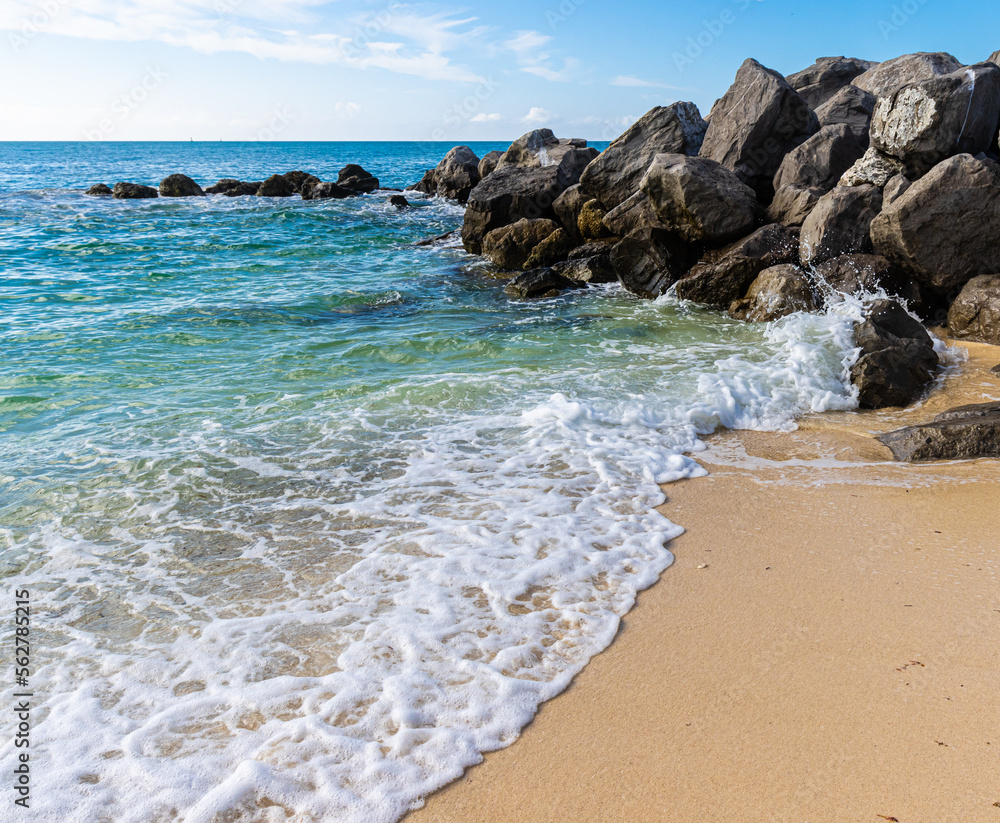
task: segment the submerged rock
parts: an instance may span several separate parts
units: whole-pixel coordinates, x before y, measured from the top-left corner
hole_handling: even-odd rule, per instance
[[[223,178],[211,186],[206,187],[204,190],[206,194],[225,194],[231,189],[242,185],[241,181],[231,178]],[[255,188],[254,193],[257,192]]]
[[[958,339],[964,339],[996,345],[1000,345],[1000,275],[981,275],[973,278],[964,286],[948,312],[948,329],[951,336]]]
[[[86,192],[86,194],[92,196],[110,196],[113,194],[113,190],[105,184],[102,183],[91,186]]]
[[[128,182],[118,182],[113,186],[112,195],[115,199],[144,199],[155,198],[159,196],[158,190],[152,187]]]
[[[339,184],[329,181],[312,184],[303,189],[301,196],[303,200],[334,199],[345,199],[351,197],[356,196],[356,192],[341,186]]]
[[[971,459],[983,457],[1000,457],[1000,403],[993,402],[957,407],[939,415],[930,423],[896,430],[880,435],[877,439],[891,450],[896,460],[910,462],[941,460]]]
[[[851,379],[859,393],[859,405],[863,408],[881,408],[893,406],[906,406],[918,398],[932,378],[938,362],[931,338],[921,324],[907,313],[899,303],[893,300],[880,300],[870,305],[868,319],[855,325],[856,344],[861,350],[859,358],[851,370]]]
[[[730,307],[729,314],[736,319],[753,322],[769,322],[799,311],[815,311],[818,306],[812,285],[804,272],[795,265],[783,264],[763,270],[753,282],[744,298],[734,301]]]
[[[264,182],[265,181],[237,181],[237,185],[224,191],[223,194],[226,196],[256,196]]]
[[[338,174],[337,184],[358,194],[371,193],[379,188],[379,180],[359,165],[355,164],[347,164]]]
[[[565,289],[572,288],[577,284],[549,268],[542,268],[521,273],[506,284],[504,291],[510,296],[524,299],[533,298],[555,296]]]
[[[180,197],[205,196],[205,192],[201,188],[193,179],[182,174],[172,174],[162,180],[159,185],[159,195],[163,197]]]
[[[388,198],[388,203],[398,209],[406,209],[410,207],[410,204],[406,197],[401,195],[393,195]]]

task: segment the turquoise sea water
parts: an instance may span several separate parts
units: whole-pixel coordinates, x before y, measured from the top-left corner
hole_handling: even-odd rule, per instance
[[[129,180],[152,185],[178,170],[207,185],[224,176],[251,180],[298,168],[331,180],[345,163],[358,162],[391,187],[412,184],[451,147],[443,144],[35,144],[0,144],[0,562],[7,588],[30,588],[33,607],[35,819],[123,821],[391,821],[489,750],[510,743],[536,710],[613,638],[620,616],[672,560],[665,543],[680,530],[655,512],[661,482],[701,471],[687,454],[717,425],[782,428],[804,411],[853,406],[845,375],[853,353],[848,308],[761,325],[744,325],[669,297],[649,303],[610,285],[537,301],[512,301],[488,265],[453,246],[418,248],[413,241],[461,226],[461,207],[410,193],[415,208],[401,212],[387,205],[389,191],[343,201],[219,197],[118,201],[81,194],[91,183]],[[0,745],[4,769],[16,754],[6,735]],[[478,154],[505,146],[473,144]]]

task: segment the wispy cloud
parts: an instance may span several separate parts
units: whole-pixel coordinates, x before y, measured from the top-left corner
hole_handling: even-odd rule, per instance
[[[654,88],[667,89],[681,91],[689,91],[689,89],[659,82],[647,80],[633,76],[623,75],[619,75],[610,81],[609,85],[623,87]]]
[[[475,123],[480,123],[499,122],[504,118],[498,113],[478,113],[470,119],[470,122]]]

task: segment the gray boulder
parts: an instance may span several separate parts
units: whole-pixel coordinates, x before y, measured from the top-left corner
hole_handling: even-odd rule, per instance
[[[578,227],[579,217],[584,205],[593,198],[584,192],[579,184],[575,184],[564,191],[554,200],[553,207],[556,217],[573,240],[577,242],[581,240]]]
[[[524,272],[518,275],[508,282],[503,291],[510,296],[525,299],[556,296],[563,290],[575,287],[579,284],[559,274],[552,269],[544,268]]]
[[[907,313],[898,302],[891,300],[879,300],[870,305],[867,319],[855,325],[855,340],[860,352],[859,358],[852,367],[850,376],[859,393],[859,405],[863,408],[881,408],[893,406],[906,406],[918,398],[932,378],[938,362],[931,338],[921,324]]]
[[[1000,272],[1000,243],[995,242],[1000,233],[1000,165],[964,154],[943,161],[899,196],[871,222],[871,237],[876,251],[912,272],[921,284],[943,292],[961,287],[976,275]]]
[[[799,311],[811,312],[817,309],[817,300],[809,279],[796,265],[783,264],[763,270],[753,282],[744,298],[735,301],[730,305],[729,313],[733,318],[751,322],[769,322]]]
[[[811,66],[785,78],[789,84],[811,108],[817,109],[858,76],[878,64],[870,61],[838,56],[820,58]]]
[[[850,83],[840,90],[815,111],[821,127],[843,124],[848,126],[867,148],[869,141],[869,130],[873,113],[877,100],[876,96]]]
[[[356,196],[356,192],[341,186],[331,181],[326,181],[313,184],[309,186],[302,191],[302,199],[307,200],[334,199],[344,199]]]
[[[948,313],[948,329],[951,336],[958,339],[964,339],[996,345],[1000,345],[1000,275],[981,275],[971,279],[963,288],[951,306]]]
[[[756,192],[762,203],[768,204],[773,196],[773,179],[786,153],[820,129],[813,111],[780,74],[764,67],[755,60],[747,59],[739,69],[734,83],[713,107],[701,151],[701,156],[718,162],[734,173]]]
[[[641,191],[647,195],[656,214],[665,226],[690,243],[721,244],[747,234],[755,227],[759,208],[753,191],[732,172],[714,160],[690,157],[680,154],[662,154],[655,157],[640,184]]]
[[[116,199],[146,199],[159,197],[157,189],[149,186],[127,182],[117,182],[112,189],[112,196]]]
[[[113,194],[113,190],[105,184],[102,183],[91,186],[86,192],[86,194],[92,196],[110,196]]]
[[[548,237],[559,229],[554,221],[546,219],[530,219],[524,218],[512,224],[492,230],[486,236],[483,243],[482,253],[502,270],[514,271],[523,269],[533,250]]]
[[[846,171],[840,180],[838,186],[849,186],[872,185],[879,187],[885,186],[889,180],[903,172],[905,167],[902,161],[892,157],[886,156],[873,147],[869,147],[865,154],[852,167]]]
[[[710,252],[676,283],[675,292],[680,298],[725,309],[745,295],[756,278],[765,270],[781,264],[798,262],[798,231],[775,224],[769,224],[758,229],[752,234],[723,249]]]
[[[478,169],[480,179],[484,178],[495,170],[498,163],[504,152],[498,150],[494,150],[489,152],[481,158]]]
[[[433,170],[428,171],[414,189],[427,194],[435,195],[462,203],[466,202],[472,189],[480,180],[479,166],[481,161],[471,148],[463,145],[452,148]]]
[[[295,193],[292,184],[281,175],[275,174],[270,177],[262,183],[256,193],[257,197],[289,197]]]
[[[619,281],[626,290],[643,298],[654,299],[664,294],[675,281],[690,268],[693,262],[691,247],[681,241],[675,233],[662,229],[646,226],[637,229],[614,245],[611,251],[611,261]]]
[[[874,294],[880,290],[904,300],[910,310],[920,312],[924,308],[921,288],[906,272],[882,256],[870,254],[845,254],[820,263],[813,268],[817,282],[833,290],[847,295]]]
[[[802,225],[800,240],[800,262],[806,266],[812,266],[843,254],[872,252],[872,245],[869,233],[872,221],[882,209],[882,191],[874,186],[844,187],[840,186],[821,197]]]
[[[880,435],[877,439],[891,450],[896,460],[910,462],[968,459],[987,457],[1000,457],[1000,403],[991,402],[957,407],[939,415],[930,423],[896,430]]]
[[[577,283],[586,284],[599,284],[615,282],[618,278],[610,257],[610,249],[606,249],[603,253],[596,254],[584,257],[579,257],[555,264],[552,268],[554,272]]]
[[[883,189],[883,209],[890,205],[905,193],[913,183],[903,174],[897,174],[888,180]]]
[[[498,161],[496,170],[512,167],[535,169],[554,166],[563,168],[568,172],[576,171],[577,181],[584,168],[599,154],[596,149],[588,148],[586,140],[576,138],[562,139],[556,138],[551,130],[546,128],[531,131],[514,141]]]
[[[769,221],[787,226],[801,226],[825,192],[817,189],[811,189],[794,186],[787,186],[777,190],[773,199],[766,211],[766,216]]]
[[[852,81],[854,85],[879,97],[889,96],[904,86],[954,72],[962,68],[962,64],[949,53],[916,53],[902,56],[880,63],[857,77]]]
[[[376,190],[380,187],[379,180],[359,165],[355,164],[348,164],[338,174],[337,184],[358,194],[369,193]]]
[[[889,95],[879,98],[874,111],[870,132],[871,144],[884,154],[900,159],[913,176],[921,176],[943,159],[959,153],[976,154],[994,147],[1000,120],[1000,67],[990,63],[983,63],[904,87]]]
[[[159,185],[159,195],[163,197],[180,197],[205,196],[205,192],[201,188],[193,179],[182,174],[172,174],[162,180]]]
[[[624,237],[638,229],[645,226],[663,229],[668,228],[657,215],[649,198],[645,193],[640,191],[634,194],[619,206],[604,215],[603,222],[605,226],[611,234],[620,237]]]
[[[834,188],[842,176],[865,152],[865,148],[851,129],[845,123],[824,127],[786,155],[772,183],[776,191],[786,186],[819,190],[825,193]]]
[[[648,112],[630,127],[596,158],[589,165],[581,177],[581,186],[607,210],[614,209],[639,190],[639,185],[655,155],[663,153],[697,155],[702,144],[707,126],[694,103],[678,102],[666,107],[657,107]]]

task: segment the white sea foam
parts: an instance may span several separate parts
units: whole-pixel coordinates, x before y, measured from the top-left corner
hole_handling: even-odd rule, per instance
[[[40,701],[32,738],[34,820],[214,823],[225,820],[391,822],[488,751],[511,743],[542,703],[562,690],[593,655],[609,644],[638,591],[652,584],[673,559],[664,544],[682,530],[653,509],[664,500],[658,484],[704,472],[688,455],[703,448],[699,438],[719,426],[788,429],[800,413],[853,406],[845,374],[855,354],[851,328],[858,306],[843,302],[823,315],[795,315],[771,325],[759,350],[725,357],[683,386],[663,385],[602,400],[575,392],[553,393],[521,408],[480,415],[441,409],[410,428],[406,409],[387,397],[384,410],[360,407],[349,419],[300,421],[319,430],[305,453],[277,447],[262,425],[260,454],[211,420],[158,449],[103,455],[108,482],[65,492],[65,509],[15,548],[23,566],[17,580],[34,592],[46,662],[32,680]],[[513,369],[480,380],[516,382],[531,396],[532,372]],[[95,529],[78,519],[88,509],[115,513],[114,522]],[[649,344],[614,342],[623,358],[649,356]],[[6,770],[15,752],[8,743],[0,753]],[[655,314],[671,299],[636,310]]]

